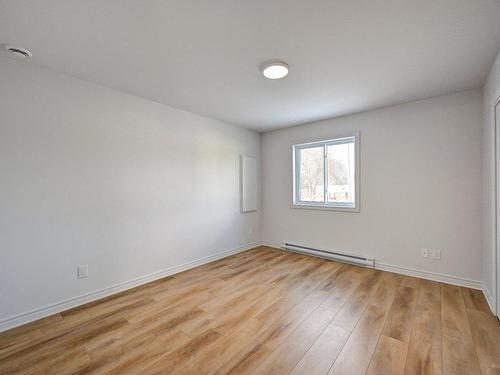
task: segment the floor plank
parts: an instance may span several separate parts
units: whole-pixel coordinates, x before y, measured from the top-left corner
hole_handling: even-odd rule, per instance
[[[421,286],[418,297],[416,310],[408,352],[405,370],[405,374],[410,375],[442,375],[442,348],[441,325],[441,292],[439,283],[422,280]]]
[[[407,351],[407,344],[397,339],[382,335],[379,339],[368,369],[366,373],[368,375],[385,375],[383,374],[402,375],[404,372]]]
[[[486,372],[500,369],[500,326],[499,321],[490,314],[485,312],[471,309],[467,311],[477,355],[481,369]]]
[[[197,337],[191,340],[177,349],[170,353],[163,355],[158,359],[149,365],[143,368],[143,372],[150,374],[171,374],[183,366],[189,361],[198,355],[200,355],[207,350],[216,342],[221,342],[224,337],[212,329],[208,329]]]
[[[382,334],[404,342],[409,342],[410,332],[415,314],[415,309],[417,301],[417,295],[418,289],[401,285],[396,296],[390,311],[385,325]]]
[[[442,326],[443,375],[480,375],[480,370],[478,364],[477,356],[475,351],[465,306],[460,287],[441,284],[442,306],[441,312]]]
[[[350,336],[329,373],[331,375],[357,375],[365,374],[376,346],[380,334],[382,329],[387,312],[375,306],[368,305],[359,322]]]
[[[336,316],[333,322],[336,325],[352,331],[366,307],[371,296],[377,288],[382,279],[382,272],[369,269],[365,269],[366,274],[359,286],[355,289],[351,296],[342,307]]]
[[[402,276],[387,272],[384,274],[380,285],[370,299],[369,303],[375,306],[383,309],[388,311],[391,307],[393,303],[397,293],[402,280]]]
[[[489,306],[483,293],[479,290],[467,288],[462,287],[461,289],[465,305],[468,310],[473,309],[471,310],[476,310],[484,312],[489,314],[490,310]]]
[[[300,325],[256,370],[257,374],[268,375],[288,375],[291,371],[321,334],[333,317],[335,313],[330,310],[319,307],[307,318]]]
[[[337,358],[345,343],[350,335],[350,331],[340,327],[330,324],[323,332],[313,345],[307,352],[302,359],[297,365],[292,372],[293,375],[326,375]]]

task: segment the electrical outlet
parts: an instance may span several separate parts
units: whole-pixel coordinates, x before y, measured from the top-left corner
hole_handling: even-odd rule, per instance
[[[78,279],[88,278],[88,265],[81,265],[77,267],[77,275]]]
[[[432,259],[436,260],[440,260],[441,258],[441,250],[439,249],[433,249],[432,252]]]
[[[421,256],[427,258],[429,255],[428,249],[426,248],[421,248]]]

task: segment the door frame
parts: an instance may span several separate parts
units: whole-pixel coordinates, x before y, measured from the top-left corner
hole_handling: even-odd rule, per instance
[[[500,239],[500,230],[498,226],[500,223],[500,211],[498,205],[500,201],[500,184],[498,180],[500,176],[499,170],[500,166],[500,161],[498,160],[500,147],[500,143],[497,137],[500,133],[498,129],[500,125],[500,120],[497,116],[497,107],[500,107],[500,95],[495,101],[493,105],[493,127],[494,145],[493,149],[494,165],[494,203],[493,201],[494,209],[494,225],[493,230],[494,234],[494,280],[493,291],[494,295],[492,296],[494,305],[494,312],[497,317],[500,317],[500,302],[498,296],[499,295],[500,267],[499,263],[500,261],[500,245],[498,242]]]

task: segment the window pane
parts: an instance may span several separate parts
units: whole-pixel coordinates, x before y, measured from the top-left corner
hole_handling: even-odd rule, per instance
[[[319,147],[315,147],[302,149],[299,150],[300,154],[300,172],[299,201],[324,202],[324,150],[323,145]]]
[[[350,203],[354,204],[355,191],[354,170],[354,142],[327,146],[328,181],[327,198],[327,202],[333,203],[334,202]]]

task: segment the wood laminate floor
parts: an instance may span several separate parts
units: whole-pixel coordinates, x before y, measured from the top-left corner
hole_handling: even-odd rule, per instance
[[[38,321],[0,334],[0,374],[196,374],[274,374],[313,375],[402,374],[487,375],[500,374],[500,327],[480,291],[335,262],[263,247],[259,247]]]

